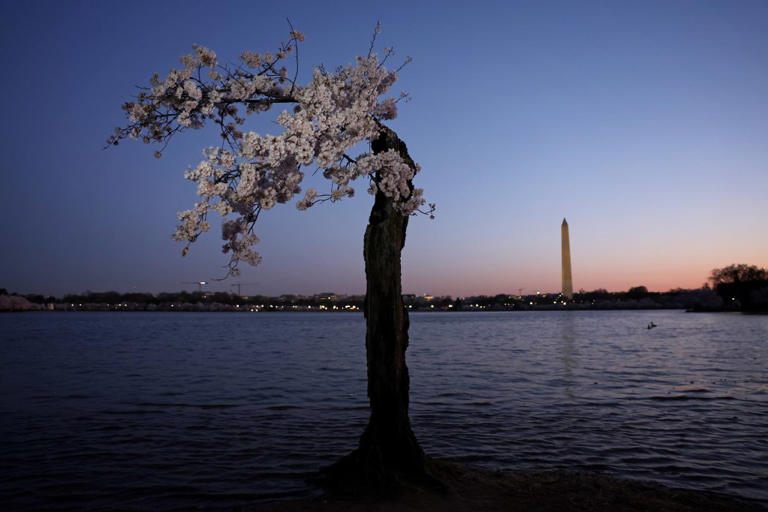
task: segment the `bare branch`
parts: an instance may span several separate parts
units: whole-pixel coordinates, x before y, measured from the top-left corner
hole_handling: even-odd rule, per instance
[[[381,33],[381,21],[379,20],[374,30],[370,43],[367,55],[367,58],[370,58],[372,55],[373,49],[375,45],[376,38],[379,33]]]
[[[295,54],[295,71],[294,76],[292,80],[292,85],[288,95],[292,96],[295,86],[296,82],[299,72],[299,44],[298,35],[293,26],[289,18],[286,18],[289,25],[291,29],[291,35],[294,42]]]

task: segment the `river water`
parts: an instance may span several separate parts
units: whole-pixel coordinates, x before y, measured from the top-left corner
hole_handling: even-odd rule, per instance
[[[316,494],[303,478],[353,449],[367,419],[363,316],[353,313],[27,313],[0,315],[0,502],[9,510],[218,510]],[[440,313],[412,314],[408,361],[411,372],[411,416],[414,430],[428,454],[465,464],[491,468],[591,470],[675,486],[734,494],[768,503],[768,317],[733,314],[688,314],[676,311]]]

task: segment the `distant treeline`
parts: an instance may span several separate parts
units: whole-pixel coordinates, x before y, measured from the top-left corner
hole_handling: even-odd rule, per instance
[[[120,293],[115,291],[99,292],[88,291],[82,294],[70,294],[59,297],[35,294],[21,295],[33,304],[68,304],[73,307],[97,304],[108,306],[115,309],[129,307],[137,310],[136,306],[145,305],[165,306],[190,304],[199,305],[253,306],[263,309],[270,308],[289,309],[296,305],[300,307],[338,305],[361,308],[364,300],[364,296],[337,296],[333,294],[326,294],[310,296],[292,295],[284,295],[276,297],[258,295],[244,296],[226,292],[210,292],[196,291],[164,292],[156,294],[138,292]],[[7,291],[0,289],[0,296]]]
[[[569,301],[559,293],[540,293],[525,295],[501,294],[490,296],[484,295],[454,298],[450,296],[403,295],[405,306],[413,311],[542,310],[571,309],[685,309],[693,311],[727,311],[768,312],[768,270],[745,264],[735,264],[712,271],[708,283],[699,289],[676,289],[665,292],[651,292],[644,286],[633,287],[624,292],[610,292],[604,289],[589,291],[581,290]],[[182,291],[153,294],[136,292],[120,293],[115,291],[72,294],[57,297],[35,294],[19,295],[0,288],[0,310],[46,309],[50,310],[133,311],[359,311],[363,308],[365,297],[361,295],[339,295],[329,292],[309,296],[299,295],[264,296],[260,295],[243,296],[226,292]]]
[[[360,311],[364,303],[364,296],[341,296],[331,293],[308,296],[299,295],[263,296],[242,296],[225,292],[167,292],[155,294],[147,293],[90,292],[80,294],[71,294],[57,297],[34,294],[14,296],[25,299],[37,309],[106,311],[332,311]],[[577,292],[570,301],[558,293],[540,293],[528,295],[499,294],[491,296],[482,295],[465,297],[404,295],[404,303],[411,311],[492,311],[515,310],[592,309],[686,309],[706,311],[716,311],[726,309],[738,309],[734,301],[724,302],[713,289],[685,290],[681,289],[664,292],[650,292],[642,285],[623,292],[609,292],[603,289]]]
[[[727,306],[713,290],[706,288],[689,290],[677,289],[664,292],[649,292],[645,286],[638,286],[623,292],[610,292],[604,289],[576,292],[572,300],[568,300],[559,293],[539,293],[531,295],[511,295],[501,294],[493,296],[474,296],[456,299],[440,298],[441,309],[447,307],[452,310],[546,310],[569,309],[682,309],[706,311],[718,311]]]

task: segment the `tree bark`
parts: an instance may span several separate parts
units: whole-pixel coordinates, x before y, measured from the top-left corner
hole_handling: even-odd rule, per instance
[[[334,481],[344,480],[343,486],[361,492],[394,490],[409,484],[434,483],[428,470],[430,459],[424,454],[411,428],[408,412],[409,404],[409,377],[405,354],[408,344],[409,317],[402,300],[401,279],[401,252],[405,242],[408,217],[395,210],[392,200],[377,191],[364,238],[364,254],[367,286],[364,310],[367,328],[366,339],[368,394],[370,405],[370,418],[357,449],[330,468]],[[382,126],[381,136],[371,143],[374,154],[394,149],[415,169],[415,164],[408,154],[407,147],[392,130]]]
[[[409,317],[402,300],[401,277],[401,251],[404,246],[409,218],[394,209],[392,200],[377,191],[365,235],[364,252],[367,285],[365,306],[368,389],[371,411],[369,422],[360,442],[360,448],[393,469],[406,472],[423,471],[424,455],[412,431],[408,414],[409,402],[409,376],[405,355],[408,345]],[[379,138],[371,143],[374,154],[394,149],[414,168],[414,163],[408,154],[407,147],[393,131],[385,128]]]

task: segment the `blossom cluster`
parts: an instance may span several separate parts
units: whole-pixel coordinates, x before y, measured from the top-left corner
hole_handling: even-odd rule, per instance
[[[302,191],[303,167],[316,165],[331,182],[331,190],[325,195],[310,187],[295,204],[300,211],[322,201],[335,201],[354,195],[353,181],[361,177],[368,177],[370,194],[383,193],[404,216],[414,213],[424,204],[423,191],[411,185],[418,167],[394,150],[351,157],[346,153],[362,141],[372,141],[379,137],[383,120],[396,118],[398,101],[391,97],[383,98],[397,79],[396,72],[388,71],[373,52],[332,73],[317,67],[308,86],[299,86],[277,62],[296,50],[304,35],[292,29],[289,43],[282,43],[275,54],[246,52],[241,55],[242,66],[231,68],[219,65],[216,54],[207,48],[194,46],[195,54],[181,56],[182,69],[172,69],[162,81],[157,74],[150,81],[152,87],[139,95],[138,100],[124,105],[130,124],[117,130],[108,142],[114,144],[126,137],[165,143],[177,132],[202,127],[207,120],[219,125],[223,142],[221,147],[204,149],[204,160],[184,174],[186,178],[195,182],[201,200],[191,209],[179,213],[180,223],[173,238],[187,243],[184,254],[201,233],[210,230],[207,215],[212,210],[223,216],[234,215],[222,223],[223,252],[231,254],[230,272],[236,273],[240,260],[255,265],[262,259],[251,247],[259,241],[253,233],[254,224],[262,211],[291,200]],[[262,112],[279,103],[293,104],[292,110],[284,110],[275,118],[283,131],[276,135],[242,131],[245,118],[240,116],[240,108],[247,114]]]

